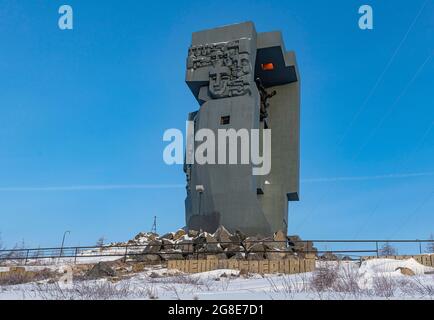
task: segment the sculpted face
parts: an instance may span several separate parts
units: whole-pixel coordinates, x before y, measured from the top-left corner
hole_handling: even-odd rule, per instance
[[[227,92],[228,88],[228,84],[231,78],[231,71],[229,67],[219,65],[210,68],[209,77],[209,92],[213,98],[219,98],[224,97]]]
[[[239,65],[241,69],[241,71],[243,75],[251,73],[250,72],[250,68],[251,70],[249,56],[248,54],[239,54]]]

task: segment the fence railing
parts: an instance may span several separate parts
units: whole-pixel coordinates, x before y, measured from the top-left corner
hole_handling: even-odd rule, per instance
[[[109,257],[117,257],[126,259],[129,257],[160,254],[169,255],[173,254],[194,255],[212,255],[216,254],[216,250],[198,250],[199,245],[192,243],[137,244],[94,246],[61,247],[43,248],[32,248],[6,249],[0,250],[0,263],[6,261],[22,261],[26,264],[31,261],[46,259],[72,259],[75,264],[78,259],[83,259]],[[423,244],[434,244],[434,240],[379,240],[302,240],[286,241],[264,240],[250,240],[238,242],[216,242],[213,244],[239,244],[242,249],[226,251],[224,253],[235,254],[239,252],[246,253],[269,253],[273,252],[284,253],[294,253],[293,247],[297,248],[297,253],[321,255],[325,253],[330,253],[336,255],[345,255],[350,258],[360,259],[362,257],[371,254],[375,254],[378,258],[382,253],[381,244],[390,243],[405,243],[414,245],[413,252],[423,253]],[[282,245],[282,248],[264,248],[264,250],[247,250],[247,244],[255,244],[260,243],[265,244],[269,243]],[[352,248],[338,248],[340,249],[327,248],[331,244],[342,246],[353,246]],[[163,247],[163,250],[151,250],[154,246]],[[354,248],[355,244],[361,244],[366,247],[358,248]],[[314,249],[318,245],[326,246],[326,248]],[[174,251],[169,249],[181,249],[181,251]]]

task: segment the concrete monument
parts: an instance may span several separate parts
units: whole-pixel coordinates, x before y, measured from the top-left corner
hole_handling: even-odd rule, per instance
[[[299,138],[300,116],[300,81],[294,52],[286,52],[280,32],[271,32],[257,33],[251,21],[193,33],[191,46],[188,51],[186,81],[200,107],[198,111],[190,113],[188,119],[193,122],[195,131],[207,128],[217,133],[217,129],[271,129],[271,171],[266,175],[252,175],[252,164],[209,164],[185,163],[184,168],[187,177],[186,222],[188,229],[214,232],[221,224],[232,232],[239,230],[248,235],[270,235],[279,230],[286,232],[288,225],[288,201],[299,201]]]

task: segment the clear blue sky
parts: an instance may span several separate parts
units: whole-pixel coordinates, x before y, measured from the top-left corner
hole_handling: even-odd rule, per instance
[[[167,166],[162,159],[164,129],[184,127],[187,113],[198,107],[184,81],[185,58],[193,31],[249,20],[254,21],[258,31],[282,30],[287,50],[296,50],[302,80],[301,173],[301,201],[290,205],[289,233],[298,233],[304,238],[424,238],[434,231],[434,58],[428,59],[434,52],[434,1],[429,0],[419,15],[425,0],[405,1],[159,1],[99,1],[95,0],[35,1],[0,0],[0,232],[8,247],[22,240],[33,246],[59,245],[64,231],[71,230],[67,245],[92,244],[103,234],[110,241],[127,240],[140,231],[150,231],[154,214],[158,217],[158,231],[165,232],[184,226],[184,204],[185,192],[184,187],[131,189],[75,188],[67,190],[56,187],[108,185],[182,185],[186,182],[181,166]],[[57,26],[59,5],[67,3],[74,8],[74,31],[60,31]],[[358,28],[358,7],[368,3],[374,8],[374,31],[363,31]],[[337,177],[369,177],[365,179],[333,180]]]

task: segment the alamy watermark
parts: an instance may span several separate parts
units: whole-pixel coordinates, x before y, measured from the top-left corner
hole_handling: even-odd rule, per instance
[[[60,5],[58,12],[61,16],[59,17],[58,24],[59,29],[64,30],[73,30],[73,10],[71,6],[69,5],[62,5],[61,7]]]
[[[252,165],[252,175],[269,175],[271,168],[271,129],[247,129],[243,128],[237,130],[232,128],[212,130],[207,128],[203,128],[195,131],[195,126],[193,121],[186,121],[186,134],[185,163],[202,165],[227,164],[231,165],[238,164]],[[169,165],[178,164],[184,164],[184,137],[182,131],[178,129],[173,128],[165,131],[163,137],[163,141],[170,142],[165,148],[163,152],[163,159],[165,163]]]
[[[359,28],[362,30],[372,30],[373,28],[373,10],[371,6],[369,5],[364,5],[360,6],[359,11],[358,11],[361,15],[358,22]]]

